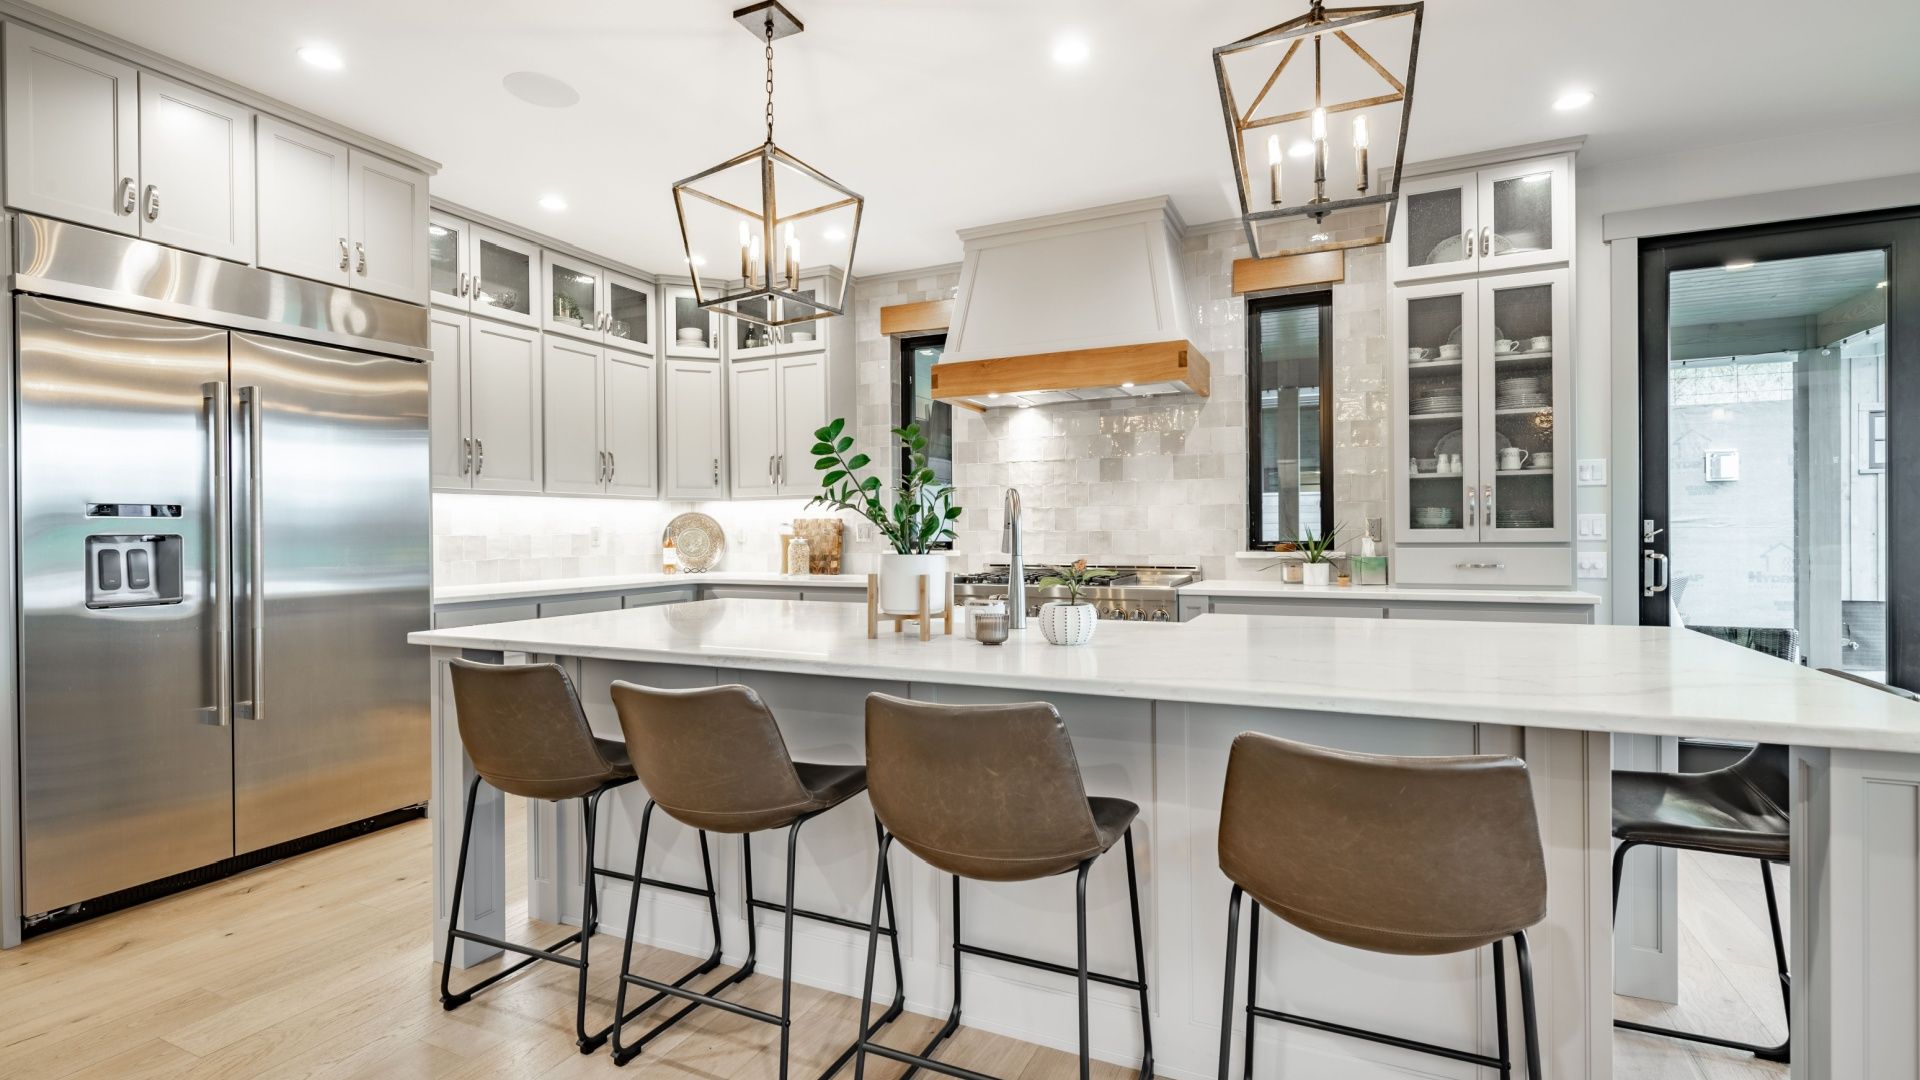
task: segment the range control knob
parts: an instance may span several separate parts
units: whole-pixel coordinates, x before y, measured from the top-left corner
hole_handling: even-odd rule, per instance
[[[1131,621],[1145,621],[1145,615],[1143,610],[1136,609],[1128,613],[1127,618]]]
[[[1166,622],[1170,621],[1170,614],[1165,608],[1155,610],[1152,616],[1152,621],[1161,622]]]

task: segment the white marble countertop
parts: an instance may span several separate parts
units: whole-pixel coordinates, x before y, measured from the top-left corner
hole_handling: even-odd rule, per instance
[[[954,635],[922,643],[910,635],[865,636],[865,611],[857,605],[766,600],[717,600],[413,633],[412,644],[736,668],[880,680],[909,680],[1069,693],[1630,733],[1734,738],[1818,746],[1920,752],[1920,705],[1688,631],[1663,628],[1211,615],[1176,624],[1102,622],[1089,646],[1051,647],[1032,626],[1001,647],[981,646],[961,619]]]
[[[1244,580],[1218,579],[1201,581],[1179,589],[1183,595],[1367,602],[1415,601],[1594,606],[1602,600],[1597,594],[1567,590],[1468,589],[1388,585],[1318,586],[1284,583],[1278,580]]]
[[[556,579],[539,579],[500,583],[437,586],[432,590],[435,605],[567,596],[662,587],[701,585],[771,585],[824,588],[844,587],[865,589],[867,579],[865,574],[790,576],[775,572],[717,571],[669,574],[653,573]]]

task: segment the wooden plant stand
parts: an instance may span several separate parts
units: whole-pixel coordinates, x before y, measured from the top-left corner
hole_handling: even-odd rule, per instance
[[[918,611],[901,614],[883,612],[880,607],[878,574],[870,573],[867,577],[867,622],[868,638],[875,639],[878,635],[878,625],[884,621],[893,622],[895,633],[903,633],[906,622],[918,622],[918,640],[930,641],[933,618],[929,611],[930,575],[920,575],[918,582]],[[952,584],[953,576],[950,572],[942,575],[944,579],[945,601],[943,616],[943,633],[950,636],[953,631],[953,614],[954,602]]]

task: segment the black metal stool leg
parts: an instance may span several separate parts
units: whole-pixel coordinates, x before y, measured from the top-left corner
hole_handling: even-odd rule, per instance
[[[883,902],[883,892],[889,889],[887,855],[892,839],[881,829],[876,874],[876,886],[870,919],[859,1028],[856,1037],[854,1061],[855,1065],[854,1080],[864,1080],[864,1066],[870,1039],[871,1006],[878,952],[879,927]]]
[[[459,995],[457,1000],[450,990],[450,981],[455,943],[455,933],[463,892],[476,799],[480,778],[476,775],[468,786],[462,833],[457,862],[444,954],[441,987],[441,1000],[444,1009],[451,1010],[470,998],[470,993]]]
[[[1092,859],[1080,863],[1076,877],[1076,927],[1078,968],[1077,975],[1077,991],[1080,1080],[1091,1080],[1089,997],[1086,886]]]
[[[1492,945],[1497,1046],[1497,1055],[1501,1061],[1500,1072],[1502,1080],[1507,1080],[1511,1075],[1511,1059],[1503,945],[1501,941],[1494,941]]]
[[[800,818],[789,827],[785,881],[781,981],[779,1080],[788,1080],[791,1022],[792,970],[797,851],[797,841],[800,828],[807,818]],[[750,923],[754,919],[750,892],[747,916]]]
[[[581,964],[577,974],[576,1041],[582,1054],[591,1054],[605,1042],[612,1028],[611,1022],[599,1032],[591,1035],[586,1031],[586,1007],[590,940],[597,926],[596,822],[600,791],[582,799],[584,843],[583,899],[579,957]]]
[[[1124,834],[1137,978],[1140,984],[1139,996],[1141,1012],[1143,1057],[1139,1075],[1142,1080],[1152,1080],[1154,1059],[1150,1013],[1151,1004],[1147,987],[1147,977],[1138,883],[1131,827]]]
[[[1220,1056],[1217,1080],[1228,1080],[1231,1061],[1233,1025],[1235,1006],[1235,966],[1237,958],[1237,941],[1242,892],[1241,886],[1234,884],[1230,894],[1227,927]],[[1250,1014],[1247,1020],[1250,1026],[1254,1021]]]
[[[610,1032],[612,1055],[615,1065],[625,1065],[649,1043],[697,1007],[690,1004],[648,1031],[630,1045],[621,1041],[623,1026],[671,996],[659,990],[629,1011],[625,1005],[637,919],[640,891],[644,884],[663,884],[644,879],[644,861],[655,804],[649,799],[644,810],[637,844],[626,937],[616,993],[615,1016]],[[681,987],[718,967],[722,954],[717,895],[706,831],[698,832],[705,885],[704,896],[708,899],[710,924],[714,937],[713,949],[704,961],[669,985]],[[731,983],[730,979],[717,984],[713,992]],[[697,893],[701,891],[679,886],[667,886]]]
[[[1524,1038],[1528,1080],[1540,1080],[1543,1076],[1539,1039],[1535,993],[1528,941],[1525,931],[1514,934],[1516,958],[1518,967],[1522,1005]]]
[[[1262,907],[1256,898],[1249,904],[1248,923],[1248,964],[1246,1018],[1244,1037],[1243,1080],[1252,1080],[1255,1051],[1257,992],[1259,969],[1259,931]]]

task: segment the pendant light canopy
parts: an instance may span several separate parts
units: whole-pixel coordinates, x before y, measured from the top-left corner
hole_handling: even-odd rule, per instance
[[[775,0],[766,0],[735,11],[734,18],[765,42],[766,138],[761,145],[673,185],[673,197],[698,305],[753,324],[780,327],[843,314],[864,198],[777,146],[773,137],[773,41],[803,31],[801,21]],[[801,278],[819,276],[822,269],[839,271],[825,274],[825,291],[801,287]]]
[[[1397,206],[1424,2],[1330,9],[1313,0],[1308,13],[1212,51],[1243,221],[1255,258],[1385,243],[1391,236]],[[1320,226],[1330,214],[1358,211],[1360,235],[1330,236],[1323,225],[1305,245],[1285,239],[1307,217]],[[1377,145],[1392,170],[1376,178],[1368,155]],[[1342,213],[1338,226],[1345,231],[1350,216]]]

